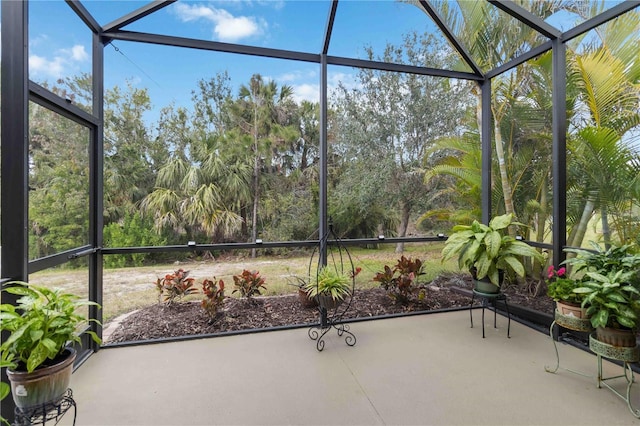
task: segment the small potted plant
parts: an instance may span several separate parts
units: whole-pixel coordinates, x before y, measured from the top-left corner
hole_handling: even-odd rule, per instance
[[[453,232],[448,238],[442,251],[442,258],[443,262],[457,255],[459,267],[470,271],[474,278],[477,290],[486,293],[498,293],[502,280],[501,276],[506,272],[512,272],[521,277],[525,276],[525,269],[521,259],[525,257],[532,257],[542,261],[542,255],[534,248],[523,241],[518,240],[505,232],[512,225],[526,226],[513,220],[513,214],[506,214],[492,218],[488,226],[475,221],[470,225],[457,225],[453,227]]]
[[[609,272],[605,275],[595,272],[587,272],[579,287],[572,291],[584,297],[582,304],[589,316],[591,324],[596,330],[596,338],[601,342],[615,346],[630,347],[636,347],[636,336],[640,320],[640,291],[630,282],[636,272],[628,271]]]
[[[591,242],[592,250],[576,249],[565,249],[568,253],[572,253],[576,256],[569,258],[564,262],[574,268],[573,273],[583,272],[584,276],[579,281],[579,286],[573,291],[583,298],[581,305],[589,316],[591,324],[596,330],[596,338],[601,342],[615,346],[635,346],[638,327],[640,323],[640,255],[636,254],[637,248],[633,245],[612,245],[607,248],[603,248],[598,244]]]
[[[308,285],[311,281],[310,277],[292,276],[296,283],[289,283],[297,288],[298,298],[301,304],[305,308],[312,308],[317,306],[317,300],[307,294]]]
[[[310,280],[306,285],[306,291],[308,296],[317,300],[318,304],[322,307],[328,310],[337,308],[347,296],[351,294],[355,273],[350,276],[337,270],[338,269],[328,266],[324,266],[318,270],[316,281]]]
[[[17,407],[22,408],[36,406],[51,402],[57,402],[67,390],[76,354],[75,349],[66,345],[75,342],[80,344],[79,327],[87,322],[86,318],[78,313],[78,308],[90,305],[99,306],[95,303],[81,300],[75,295],[22,282],[8,282],[2,291],[20,296],[16,306],[9,304],[0,304],[0,331],[6,331],[10,333],[0,346],[0,358],[3,367],[7,367],[7,372],[14,401]],[[96,343],[102,342],[93,331],[86,331]]]
[[[584,298],[582,294],[574,292],[574,289],[581,286],[581,282],[567,277],[565,267],[561,267],[557,270],[551,264],[547,271],[548,284],[547,289],[547,295],[556,302],[556,310],[561,315],[569,316],[581,319],[587,317],[586,313],[586,309],[582,308],[581,304]]]

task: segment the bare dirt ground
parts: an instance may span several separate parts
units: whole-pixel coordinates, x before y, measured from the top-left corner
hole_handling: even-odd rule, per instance
[[[192,335],[221,333],[225,332],[317,323],[319,319],[318,308],[304,308],[296,294],[280,296],[256,297],[251,300],[232,298],[226,298],[223,308],[213,320],[208,317],[198,302],[182,302],[171,305],[158,304],[141,309],[121,320],[118,326],[104,343],[113,343],[156,339]],[[446,274],[438,277],[425,286],[426,296],[421,301],[414,297],[409,303],[401,304],[390,298],[386,291],[380,288],[356,290],[350,305],[344,314],[344,318],[364,318],[392,314],[465,307],[469,306],[470,300],[469,294],[472,284],[468,274]],[[510,304],[517,304],[548,313],[553,313],[553,301],[545,295],[536,297],[530,295],[526,285],[504,287],[504,292],[508,294]]]

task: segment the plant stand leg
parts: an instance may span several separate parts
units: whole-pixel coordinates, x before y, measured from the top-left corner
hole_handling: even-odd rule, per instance
[[[590,337],[590,349],[597,354],[597,369],[598,373],[597,382],[597,387],[601,388],[603,385],[626,402],[629,410],[634,417],[640,418],[640,410],[634,408],[631,403],[631,388],[635,381],[634,373],[630,366],[630,362],[638,362],[640,359],[640,347],[617,347],[603,343],[595,339],[593,333]],[[603,377],[602,358],[605,357],[623,362],[623,374],[609,377]],[[627,388],[625,394],[623,394],[609,384],[608,381],[623,378],[627,381]]]
[[[483,340],[485,337],[485,309],[487,301],[485,298],[483,298],[482,303],[482,334]]]
[[[475,297],[475,293],[472,293],[472,297],[469,309],[470,316],[470,320],[471,326],[470,328],[473,328],[473,314],[472,316],[473,309],[473,305]]]
[[[308,330],[308,334],[311,339],[316,341],[316,349],[321,352],[325,347],[324,337],[332,328],[336,329],[338,336],[342,338],[343,334],[345,338],[345,343],[349,346],[354,346],[357,340],[354,334],[350,330],[349,325],[342,323],[338,318],[337,321],[334,317],[329,318],[326,307],[320,307],[320,324],[313,326]]]
[[[506,295],[505,295],[503,299],[500,299],[504,301],[506,312],[507,312],[508,322],[507,337],[510,338],[510,324],[511,320],[509,308]]]
[[[556,308],[554,316],[554,320],[549,329],[549,335],[553,344],[556,357],[556,367],[545,366],[545,371],[551,373],[556,373],[559,369],[588,378],[592,378],[595,376],[560,366],[559,352],[556,340],[560,340],[561,333],[559,328],[562,328],[579,332],[589,332],[593,331],[589,319],[580,318],[571,316],[562,315]]]

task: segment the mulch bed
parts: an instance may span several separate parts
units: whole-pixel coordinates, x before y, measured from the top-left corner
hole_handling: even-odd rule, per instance
[[[319,322],[318,308],[304,308],[297,295],[258,297],[250,299],[227,298],[222,309],[215,319],[211,320],[197,302],[183,302],[170,305],[156,304],[133,313],[121,321],[120,325],[108,339],[107,344],[184,336],[208,334],[296,325],[305,325]],[[468,307],[470,302],[471,279],[466,275],[441,275],[425,287],[425,297],[420,300],[416,297],[404,304],[396,302],[386,291],[380,288],[357,290],[345,318],[364,318],[423,311]],[[509,303],[524,306],[546,313],[553,313],[553,301],[545,295],[536,297],[529,294],[530,285],[511,285],[502,289],[509,296]]]

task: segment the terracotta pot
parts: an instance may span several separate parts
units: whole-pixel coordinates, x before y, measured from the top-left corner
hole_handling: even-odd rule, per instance
[[[560,301],[556,301],[556,306],[558,311],[561,315],[570,316],[577,318],[584,319],[589,318],[586,314],[586,309],[582,308],[580,304],[572,303],[574,302]]]
[[[36,407],[48,403],[57,403],[68,388],[73,368],[73,363],[76,357],[76,351],[71,348],[67,348],[60,357],[60,361],[52,365],[46,366],[42,366],[30,373],[23,371],[18,371],[7,369],[7,373],[11,386],[11,390],[15,405],[19,408]]]
[[[636,331],[627,329],[619,329],[607,327],[596,327],[596,337],[599,341],[613,346],[624,347],[635,347],[637,343],[636,338]]]

